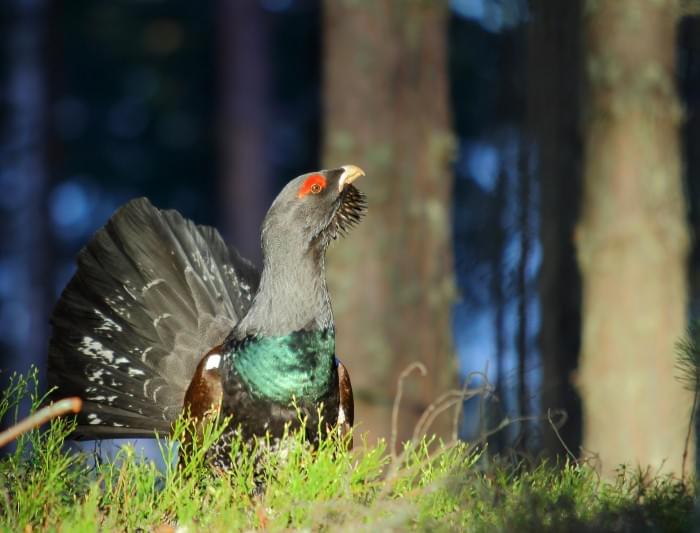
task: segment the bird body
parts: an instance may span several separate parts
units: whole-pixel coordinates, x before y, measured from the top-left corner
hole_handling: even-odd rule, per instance
[[[160,211],[144,199],[134,200],[119,210],[78,255],[78,270],[62,294],[52,316],[53,332],[49,347],[49,381],[58,396],[77,395],[85,401],[78,419],[76,438],[110,438],[167,434],[183,409],[199,418],[212,410],[231,419],[227,440],[234,431],[248,439],[268,433],[279,438],[287,426],[306,416],[307,439],[317,442],[320,415],[327,425],[351,426],[353,421],[352,390],[346,368],[335,358],[335,327],[325,277],[325,251],[331,241],[358,222],[365,210],[364,196],[350,183],[365,173],[351,165],[298,176],[285,187],[271,206],[262,227],[263,267],[261,274],[234,250],[227,248],[216,229],[193,224],[174,211]]]

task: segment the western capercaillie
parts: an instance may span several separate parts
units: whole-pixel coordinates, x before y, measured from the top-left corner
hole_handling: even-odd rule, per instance
[[[271,205],[262,226],[263,272],[226,246],[216,229],[195,224],[173,211],[160,211],[144,198],[133,200],[118,210],[79,253],[77,272],[64,290],[51,318],[53,329],[49,347],[49,383],[59,396],[80,396],[84,402],[75,437],[93,439],[167,435],[183,409],[198,417],[212,408],[231,418],[230,431],[239,431],[247,439],[267,433],[276,438],[282,435],[285,425],[305,415],[308,440],[315,441],[325,424],[349,427],[353,422],[353,405],[349,374],[335,357],[335,327],[325,276],[325,252],[330,242],[358,222],[366,210],[365,196],[351,183],[365,173],[353,165],[301,175],[288,183]],[[318,424],[319,412],[325,423]]]

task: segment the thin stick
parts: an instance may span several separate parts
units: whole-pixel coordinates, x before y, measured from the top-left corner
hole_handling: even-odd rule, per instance
[[[452,439],[455,443],[458,439],[458,432],[460,419],[463,409],[464,400],[465,401],[472,398],[477,395],[482,398],[493,392],[488,380],[488,360],[486,363],[486,370],[483,372],[477,371],[471,372],[466,375],[462,389],[462,393],[463,401],[457,404],[454,415]],[[469,395],[469,384],[475,376],[483,379],[483,384],[474,391],[474,394]]]
[[[463,401],[484,393],[483,389],[479,388],[474,390],[454,389],[446,392],[428,406],[423,412],[414,429],[412,440],[417,441],[422,434],[426,434],[433,420],[448,407],[455,405],[455,401]]]
[[[558,428],[566,422],[567,416],[566,412],[560,411],[556,411],[553,413],[562,415],[565,418],[560,422],[559,427],[555,424],[552,418],[552,410],[548,408],[547,413],[547,419],[549,423],[551,428],[555,434],[560,443],[567,453],[572,459],[577,466],[579,463],[578,459],[565,442],[561,435]]]
[[[397,392],[394,401],[392,412],[391,433],[390,450],[393,460],[397,460],[396,446],[398,431],[398,416],[403,390],[403,383],[410,373],[418,369],[424,378],[427,374],[427,369],[424,364],[417,362],[413,362],[406,368],[402,372],[399,377],[397,385]]]
[[[492,435],[496,434],[512,424],[520,423],[524,421],[529,421],[536,422],[542,419],[541,417],[535,416],[526,416],[524,417],[504,418],[496,427],[483,433],[479,440],[472,442],[468,450],[469,454],[478,445],[486,442]]]
[[[417,442],[421,434],[425,434],[436,417],[446,409],[445,402],[450,406],[455,405],[455,399],[465,401],[477,396],[482,396],[487,395],[492,391],[485,373],[478,372],[471,372],[465,377],[464,386],[460,389],[452,389],[444,393],[429,405],[424,411],[415,426],[412,439],[414,443]],[[461,404],[457,403],[457,407],[453,424],[453,440],[457,441],[457,427],[461,410]],[[474,377],[480,377],[484,380],[484,384],[474,390],[467,387]]]
[[[452,434],[451,436],[452,442],[457,442],[459,434],[460,418],[463,410],[463,406],[469,385],[469,381],[465,378],[465,380],[462,389],[462,397],[461,401],[457,403],[454,414],[452,428]]]
[[[479,396],[479,434],[483,435],[486,430],[485,401],[488,395],[484,394]],[[485,368],[483,372],[484,380],[484,387],[490,387],[488,379],[488,372],[489,360],[487,359],[485,364]],[[487,392],[491,393],[494,391],[489,391]]]
[[[447,399],[440,405],[434,404],[432,409],[428,412],[423,423],[423,427],[420,428],[422,434],[427,435],[430,428],[437,417],[445,411],[457,404],[463,402],[467,397],[460,391],[453,391],[456,393],[455,397]]]
[[[81,410],[82,404],[82,400],[77,397],[63,399],[43,408],[1,433],[0,434],[0,448],[12,441],[24,433],[49,421],[54,418],[70,413],[77,413]]]
[[[696,385],[694,392],[692,409],[687,431],[682,458],[682,479],[685,480],[686,478],[686,465],[689,447],[691,439],[692,431],[694,425],[696,410],[697,410],[698,400],[699,391]]]

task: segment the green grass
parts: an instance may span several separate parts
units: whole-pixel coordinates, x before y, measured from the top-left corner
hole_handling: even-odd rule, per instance
[[[0,528],[5,531],[42,530],[75,531],[152,530],[161,525],[184,526],[188,531],[289,530],[321,531],[338,530],[393,531],[411,530],[495,532],[542,531],[692,531],[695,489],[673,478],[656,478],[622,468],[615,483],[600,481],[592,469],[569,463],[558,469],[542,464],[532,467],[502,463],[462,442],[448,446],[425,442],[406,447],[398,458],[392,459],[384,444],[356,443],[355,451],[345,452],[342,442],[329,438],[317,451],[310,450],[297,433],[288,437],[288,454],[263,454],[265,484],[256,491],[253,459],[245,453],[237,469],[227,473],[215,473],[206,467],[206,448],[222,432],[222,424],[207,425],[202,445],[193,448],[184,467],[175,466],[173,446],[162,444],[161,449],[167,467],[160,472],[153,463],[138,457],[133,447],[124,446],[113,460],[96,465],[85,456],[67,451],[62,445],[74,422],[66,419],[55,421],[42,431],[34,430],[18,439],[16,452],[0,461]],[[17,375],[0,400],[0,414],[15,412],[21,398],[30,397],[35,408],[44,400],[37,392],[35,372],[26,379]],[[186,432],[186,423],[179,422],[175,434]]]

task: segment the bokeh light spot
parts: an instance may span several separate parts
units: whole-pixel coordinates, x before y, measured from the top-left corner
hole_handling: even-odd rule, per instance
[[[58,185],[54,189],[51,195],[50,202],[50,209],[52,221],[60,228],[69,228],[83,224],[89,213],[88,199],[84,188],[79,182],[69,181]]]

